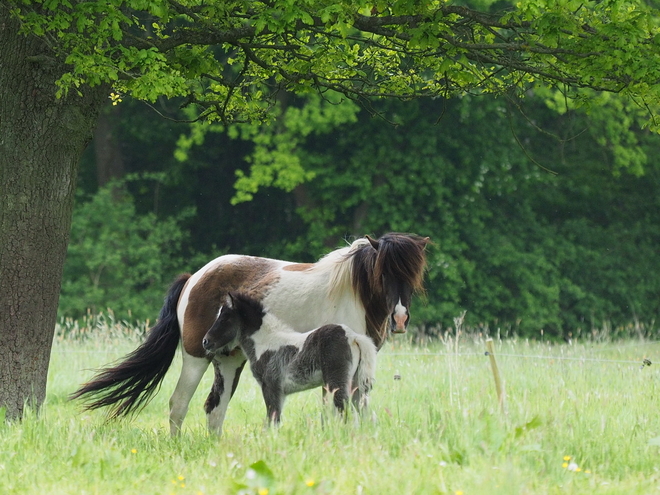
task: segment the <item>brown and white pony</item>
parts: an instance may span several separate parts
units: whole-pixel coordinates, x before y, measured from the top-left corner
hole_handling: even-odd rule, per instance
[[[246,358],[239,347],[226,346],[210,358],[202,346],[202,339],[215,322],[220,306],[230,291],[241,291],[259,300],[278,318],[300,333],[330,323],[345,324],[358,333],[369,335],[378,349],[383,345],[390,328],[393,333],[405,333],[410,317],[410,305],[413,292],[421,288],[425,264],[425,248],[429,239],[410,234],[389,233],[376,240],[367,237],[356,240],[350,246],[333,251],[314,264],[304,264],[240,255],[224,255],[210,262],[193,275],[183,274],[171,286],[157,322],[141,345],[117,365],[100,370],[92,380],[79,388],[70,398],[86,398],[89,410],[111,405],[110,417],[128,415],[144,406],[157,390],[171,364],[180,340],[182,344],[183,361],[181,374],[170,401],[170,429],[172,434],[179,433],[191,399],[210,363],[214,365],[215,379],[205,405],[209,431],[221,433],[228,404],[237,386]]]

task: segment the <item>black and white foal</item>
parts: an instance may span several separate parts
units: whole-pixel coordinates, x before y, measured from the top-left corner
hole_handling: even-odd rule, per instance
[[[344,411],[353,390],[359,390],[360,406],[367,406],[368,395],[374,379],[377,350],[371,338],[356,333],[347,326],[334,324],[325,325],[305,333],[298,333],[265,309],[261,302],[242,293],[229,293],[225,304],[221,307],[216,320],[203,339],[203,347],[211,354],[230,344],[239,346],[247,357],[253,374],[261,388],[267,409],[269,423],[279,424],[285,397],[297,392],[322,386],[334,395],[334,405],[340,412]]]

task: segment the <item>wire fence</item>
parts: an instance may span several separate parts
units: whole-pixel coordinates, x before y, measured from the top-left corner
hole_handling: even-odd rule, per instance
[[[498,357],[531,359],[544,360],[554,360],[574,362],[593,362],[636,365],[641,368],[652,366],[653,362],[646,357],[641,358],[637,360],[611,359],[583,357],[531,354],[526,354],[499,352],[493,352]],[[383,353],[383,355],[391,356],[439,357],[445,356],[446,357],[489,357],[489,351],[479,352],[475,351],[471,352],[422,352],[400,351],[392,351]],[[636,347],[660,343],[660,341],[654,341],[650,342],[640,343],[617,347],[618,350],[628,347]],[[597,349],[592,352],[605,352],[610,351],[613,349]]]

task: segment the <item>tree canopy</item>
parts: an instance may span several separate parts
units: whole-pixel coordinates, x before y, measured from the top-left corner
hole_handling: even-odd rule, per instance
[[[625,94],[651,111],[660,99],[660,15],[650,3],[640,0],[577,1],[524,0],[514,5],[486,0],[467,2],[404,0],[279,1],[137,0],[96,0],[90,3],[71,0],[26,0],[16,2],[12,12],[21,18],[23,32],[39,35],[48,43],[54,55],[63,58],[71,69],[57,81],[62,94],[87,85],[111,82],[115,90],[150,102],[161,96],[183,96],[186,104],[198,105],[199,117],[229,123],[266,119],[280,89],[301,93],[334,90],[360,102],[375,96],[400,98],[519,91],[539,82],[559,88],[576,98],[581,88]]]
[[[333,105],[315,95],[290,100],[273,125],[207,126],[178,124],[150,118],[153,112],[140,103],[128,99],[107,113],[116,119],[115,130],[128,171],[120,197],[112,198],[107,188],[96,189],[92,152],[83,160],[80,203],[76,209],[59,313],[70,318],[109,308],[120,318],[150,319],[157,313],[166,284],[180,271],[193,271],[215,256],[229,252],[313,262],[346,238],[395,230],[416,232],[432,237],[424,298],[413,305],[413,326],[433,335],[454,325],[452,320],[466,310],[465,326],[528,336],[578,336],[609,327],[628,336],[633,328],[651,332],[660,310],[657,297],[660,280],[652,267],[660,261],[654,247],[659,240],[657,151],[660,136],[638,126],[639,109],[623,105],[620,98],[601,95],[590,112],[557,106],[554,93],[535,91],[518,103],[505,98],[466,97],[431,101],[377,101],[372,106],[383,118],[372,118],[367,110],[356,111],[354,104]],[[289,182],[274,180],[270,172],[298,163],[309,177],[289,192]],[[545,173],[535,161],[559,175]],[[235,183],[235,169],[244,174]],[[176,149],[177,130],[183,134]]]

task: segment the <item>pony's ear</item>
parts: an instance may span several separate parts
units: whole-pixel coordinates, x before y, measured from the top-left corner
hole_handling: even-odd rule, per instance
[[[377,250],[379,249],[379,241],[377,240],[375,240],[368,235],[365,235],[366,238],[371,244],[374,249]]]

